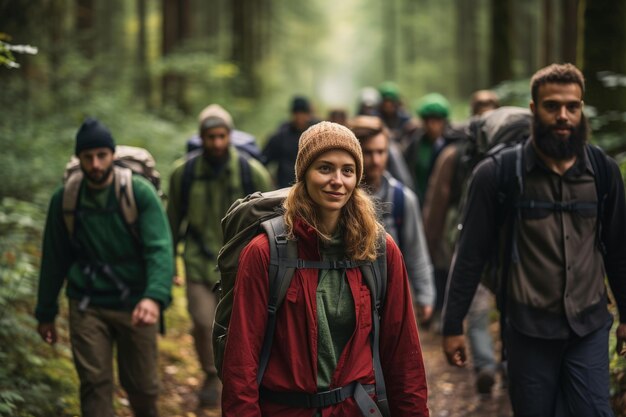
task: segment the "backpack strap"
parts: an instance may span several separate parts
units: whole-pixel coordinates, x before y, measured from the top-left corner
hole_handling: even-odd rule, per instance
[[[123,219],[128,227],[130,232],[136,240],[140,242],[140,236],[137,227],[138,215],[138,211],[133,189],[132,177],[133,173],[131,169],[118,166],[114,166],[114,185],[116,197],[119,205],[119,209]]]
[[[587,157],[588,157],[594,171],[594,176],[597,198],[597,215],[596,242],[603,256],[607,255],[607,250],[602,238],[603,229],[602,224],[606,202],[612,183],[612,176],[610,172],[606,154],[597,146],[589,144],[585,147]]]
[[[75,228],[75,217],[77,205],[83,177],[83,173],[79,170],[68,178],[63,190],[62,205],[63,217],[66,228],[71,239],[73,239]]]
[[[295,240],[290,240],[286,238],[284,221],[282,216],[278,216],[261,223],[261,228],[268,236],[270,252],[270,260],[268,276],[269,280],[268,317],[265,334],[259,360],[259,366],[257,374],[257,383],[260,385],[269,360],[276,325],[277,311],[285,297],[288,288],[290,284],[296,268],[295,266],[287,266],[285,262],[281,262],[281,260],[288,259],[297,259],[297,244]]]
[[[380,357],[380,319],[386,294],[387,280],[386,241],[386,236],[383,234],[379,243],[379,253],[376,261],[367,263],[360,267],[363,277],[373,296],[371,297],[372,307],[372,326],[371,339],[373,363],[376,388],[377,404],[383,416],[387,417],[391,415],[387,398],[385,382]]]
[[[398,246],[404,249],[403,240],[404,206],[405,206],[403,185],[398,181],[393,187],[393,199],[392,214],[397,235],[398,239]]]
[[[114,165],[114,190],[119,206],[119,211],[131,234],[137,241],[141,240],[137,229],[138,211],[134,194],[132,180],[133,171],[131,169]],[[78,171],[69,177],[64,187],[62,202],[63,218],[69,235],[72,240],[76,229],[75,225],[76,221],[76,213],[81,186],[84,176],[82,172]]]
[[[194,175],[195,167],[196,162],[202,153],[202,149],[198,149],[197,151],[191,152],[185,162],[183,170],[181,186],[181,218],[185,218],[187,215],[189,207],[191,185],[194,179]]]
[[[256,190],[253,184],[250,163],[246,157],[239,153],[239,158],[241,174],[241,183],[245,195],[253,194]]]

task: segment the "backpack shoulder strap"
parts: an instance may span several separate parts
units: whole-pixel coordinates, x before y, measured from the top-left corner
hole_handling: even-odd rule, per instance
[[[189,207],[190,195],[191,186],[194,179],[195,164],[202,152],[195,152],[190,153],[188,158],[185,162],[183,170],[181,186],[181,218],[185,218],[187,215]]]
[[[75,222],[76,210],[83,177],[83,173],[79,170],[68,178],[64,186],[62,201],[62,209],[64,222],[70,238],[73,238],[75,227]]]
[[[121,213],[127,224],[132,226],[132,225],[136,224],[138,217],[138,210],[134,194],[132,177],[133,173],[131,169],[114,166],[115,174],[114,179],[116,196],[118,200]]]
[[[398,238],[398,245],[400,248],[404,248],[403,241],[403,229],[405,199],[403,185],[399,181],[393,185],[393,197],[392,214]]]
[[[379,253],[376,261],[367,263],[360,267],[364,279],[372,294],[372,331],[371,335],[373,363],[376,388],[377,404],[383,416],[387,417],[391,415],[386,393],[386,388],[380,356],[380,319],[386,294],[387,282],[386,236],[387,235],[383,234],[379,243]]]
[[[252,175],[251,170],[250,163],[246,157],[239,153],[239,158],[241,174],[241,182],[244,193],[246,195],[252,194],[256,191],[252,181]]]
[[[603,256],[606,255],[606,247],[602,239],[603,228],[602,227],[602,221],[607,197],[612,184],[612,177],[606,155],[602,149],[595,145],[589,144],[586,147],[586,153],[594,171],[594,176],[597,198],[597,215],[596,242],[600,249]]]
[[[292,259],[297,260],[297,244],[295,240],[290,240],[286,238],[284,221],[282,216],[277,216],[261,223],[261,228],[268,236],[270,252],[270,260],[268,276],[269,280],[268,319],[262,347],[259,359],[259,366],[257,374],[257,381],[260,386],[260,384],[269,361],[276,323],[277,311],[284,299],[296,269],[294,266],[288,266],[284,260]]]

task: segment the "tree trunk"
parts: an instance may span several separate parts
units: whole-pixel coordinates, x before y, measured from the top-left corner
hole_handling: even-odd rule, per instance
[[[163,24],[162,51],[163,57],[167,57],[181,47],[191,31],[190,13],[189,0],[163,0]],[[184,75],[168,72],[162,76],[162,99],[163,103],[172,105],[185,112],[189,112],[189,106],[186,100],[185,92],[186,86],[186,81]]]
[[[396,0],[386,0],[382,2],[384,23],[383,24],[384,41],[383,46],[383,70],[384,78],[388,80],[396,80],[397,76],[396,59],[397,41],[396,30],[397,26],[396,5]]]
[[[622,137],[626,132],[626,123],[624,117],[626,113],[626,24],[626,0],[590,0],[586,2],[585,17],[584,72],[587,84],[585,103],[597,108],[596,122],[600,125],[597,133],[605,134],[612,133]]]
[[[147,27],[146,23],[147,13],[146,0],[137,0],[137,15],[138,25],[137,44],[136,57],[137,61],[136,78],[136,82],[135,86],[138,96],[143,99],[148,107],[150,103],[151,91],[151,85],[149,75],[147,57]]]
[[[492,39],[490,61],[490,69],[491,85],[495,85],[503,81],[512,79],[512,60],[513,56],[512,49],[512,27],[511,11],[512,5],[511,0],[491,0],[491,10],[492,8],[491,23],[492,30],[491,39]]]
[[[563,17],[561,31],[561,43],[562,47],[561,51],[562,61],[575,64],[578,63],[577,55],[578,49],[579,30],[578,26],[579,12],[579,0],[561,0],[562,14]]]
[[[456,20],[457,54],[458,61],[457,65],[458,73],[457,77],[459,93],[464,97],[469,96],[474,90],[485,87],[480,85],[478,64],[479,46],[479,42],[478,35],[476,31],[477,19],[477,9],[476,2],[471,0],[458,0]]]
[[[232,0],[232,49],[231,56],[233,61],[238,65],[241,76],[233,86],[237,95],[245,97],[253,98],[257,97],[261,90],[258,77],[256,73],[256,64],[259,60],[259,49],[258,45],[261,41],[258,36],[260,35],[258,16],[257,12],[260,4],[255,0]]]
[[[79,50],[86,59],[93,59],[95,54],[95,33],[94,29],[95,23],[95,0],[76,0],[76,36]]]
[[[555,61],[555,56],[554,52],[555,48],[555,39],[554,32],[555,21],[552,0],[543,0],[543,41],[542,65],[547,66]]]

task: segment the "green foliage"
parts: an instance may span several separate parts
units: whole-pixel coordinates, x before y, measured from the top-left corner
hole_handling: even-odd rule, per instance
[[[0,361],[3,365],[0,369],[0,416],[25,417],[50,416],[69,416],[76,412],[76,383],[69,350],[66,346],[58,346],[55,350],[45,347],[35,331],[36,323],[32,316],[39,258],[40,233],[43,223],[43,207],[11,198],[4,198],[0,203]]]

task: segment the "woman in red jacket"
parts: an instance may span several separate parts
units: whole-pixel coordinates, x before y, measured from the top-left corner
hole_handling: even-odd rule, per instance
[[[259,358],[267,321],[269,248],[268,236],[260,234],[242,252],[234,292],[234,300],[223,367],[222,413],[224,417],[275,416],[376,416],[379,409],[386,414],[386,404],[392,416],[428,416],[426,379],[405,266],[399,249],[390,237],[386,236],[387,288],[379,325],[380,362],[386,388],[387,403],[377,395],[374,387],[381,386],[374,376],[371,294],[359,268],[331,269],[297,269],[277,315],[276,328],[268,364],[260,385],[256,382]],[[358,188],[363,172],[363,158],[359,142],[350,130],[336,123],[322,122],[311,127],[301,135],[295,168],[296,180],[284,204],[284,218],[289,239],[297,239],[298,258],[313,261],[340,260],[375,261],[383,227],[377,220],[375,207],[365,191]]]

